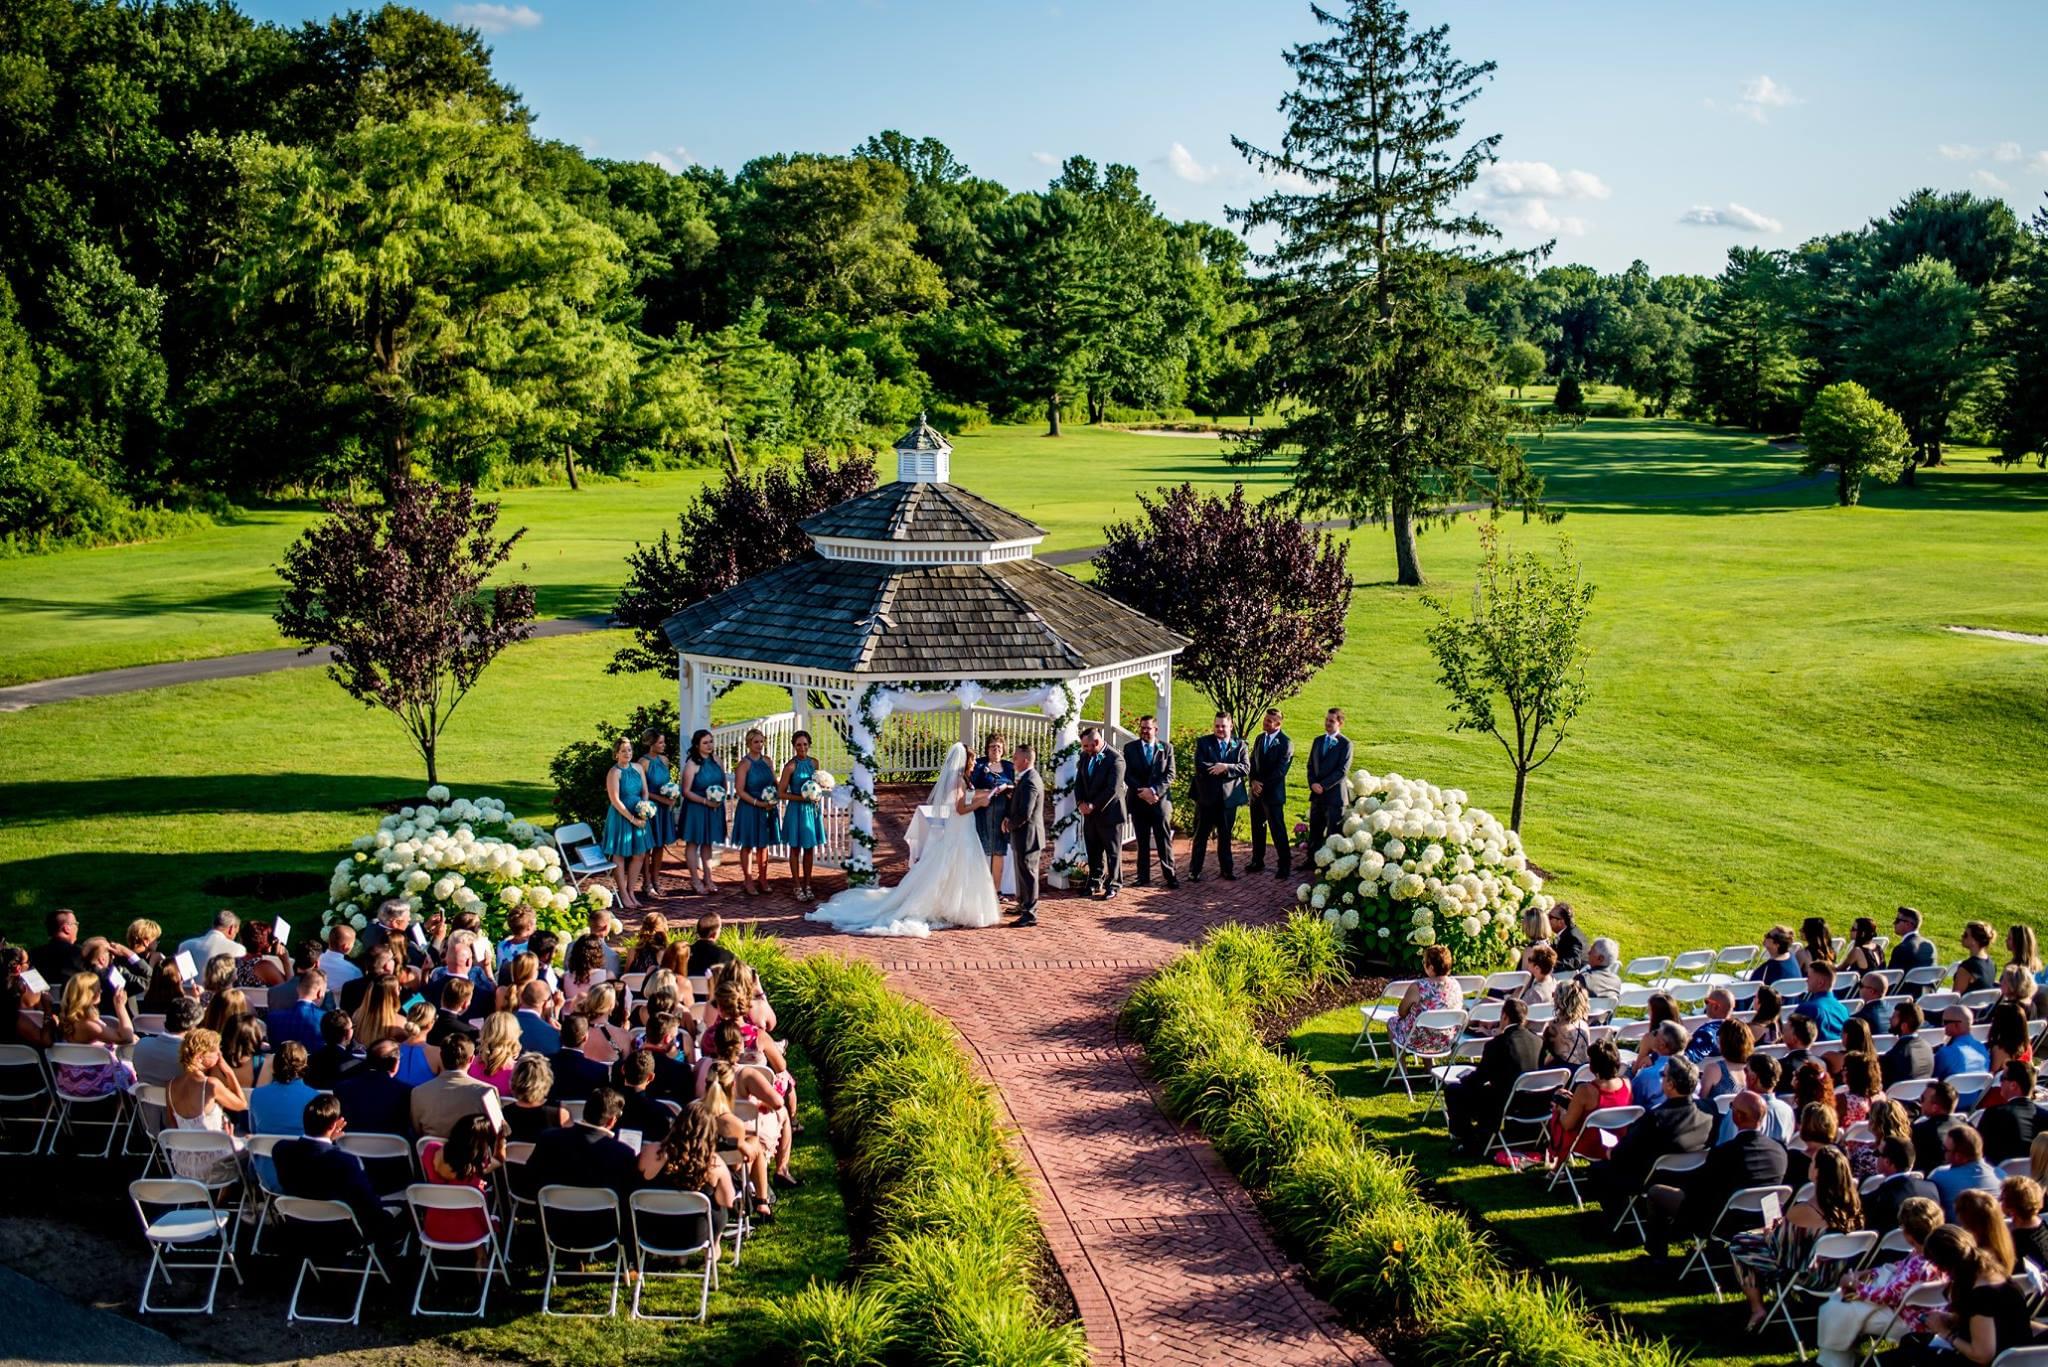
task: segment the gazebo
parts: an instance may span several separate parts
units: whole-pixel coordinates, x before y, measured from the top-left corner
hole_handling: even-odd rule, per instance
[[[685,733],[710,726],[712,699],[741,682],[767,684],[789,692],[790,709],[712,728],[723,759],[736,758],[749,728],[767,733],[771,758],[780,765],[795,729],[810,731],[819,761],[844,779],[839,818],[828,822],[827,862],[842,862],[854,883],[872,879],[874,786],[879,778],[930,777],[956,739],[974,752],[987,730],[1034,744],[1050,782],[1050,878],[1057,886],[1080,860],[1081,838],[1072,792],[1082,710],[1094,689],[1105,691],[1105,739],[1119,745],[1131,737],[1117,725],[1122,680],[1144,676],[1155,684],[1160,729],[1169,734],[1173,661],[1186,639],[1033,556],[1045,529],[950,482],[951,445],[922,417],[895,445],[897,478],[803,522],[813,551],[671,616],[662,626],[678,656],[679,709]]]

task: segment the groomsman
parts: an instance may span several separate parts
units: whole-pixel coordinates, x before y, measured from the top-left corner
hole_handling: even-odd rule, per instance
[[[1228,713],[1217,713],[1212,734],[1196,742],[1191,790],[1196,805],[1189,879],[1199,884],[1209,835],[1215,834],[1221,875],[1226,880],[1236,879],[1232,846],[1232,827],[1236,810],[1247,800],[1244,782],[1250,767],[1244,742],[1232,736],[1233,719]]]
[[[1266,871],[1265,852],[1269,833],[1273,843],[1280,879],[1291,875],[1291,849],[1286,810],[1286,778],[1294,760],[1293,742],[1282,729],[1282,712],[1274,707],[1265,713],[1261,734],[1253,741],[1250,749],[1249,788],[1251,796],[1251,860],[1247,872],[1255,873]]]
[[[1333,707],[1326,713],[1324,734],[1312,742],[1305,773],[1310,789],[1308,852],[1312,855],[1330,833],[1341,830],[1344,810],[1343,784],[1351,769],[1352,743],[1342,732],[1344,715],[1341,709]]]
[[[1083,729],[1075,786],[1076,805],[1081,815],[1088,865],[1088,895],[1106,900],[1115,897],[1121,889],[1121,828],[1125,818],[1124,795],[1126,768],[1123,756],[1104,747],[1099,730],[1093,726]]]
[[[1165,884],[1170,890],[1179,886],[1173,860],[1169,795],[1176,768],[1172,745],[1159,740],[1156,719],[1148,714],[1137,719],[1138,738],[1123,747],[1127,806],[1134,826],[1137,849],[1136,887],[1150,885],[1152,851],[1156,846]]]

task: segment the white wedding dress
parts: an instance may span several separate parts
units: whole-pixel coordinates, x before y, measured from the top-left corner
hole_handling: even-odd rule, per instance
[[[911,867],[898,885],[889,889],[877,886],[844,890],[806,916],[851,934],[922,937],[941,925],[981,929],[1001,922],[997,895],[972,813],[960,813],[957,803],[965,793],[966,748],[956,743],[949,753],[920,818]]]

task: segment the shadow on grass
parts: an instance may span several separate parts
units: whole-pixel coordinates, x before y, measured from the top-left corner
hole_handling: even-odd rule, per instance
[[[34,780],[0,783],[0,820],[54,822],[95,817],[135,818],[214,813],[263,816],[312,812],[373,814],[365,829],[383,818],[378,803],[418,799],[424,786],[419,775],[341,775],[325,773],[150,775],[106,780]],[[517,812],[546,813],[553,789],[540,784],[491,784],[491,791]]]
[[[111,592],[93,598],[58,599],[0,595],[0,613],[42,613],[78,621],[116,620],[184,613],[244,615],[269,612],[277,600],[280,588],[268,585],[195,596],[173,585],[155,589],[145,587],[125,592]]]

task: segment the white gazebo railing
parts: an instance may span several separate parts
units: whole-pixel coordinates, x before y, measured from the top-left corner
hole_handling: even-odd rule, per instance
[[[807,726],[793,710],[711,727],[715,757],[728,774],[736,773],[738,762],[746,756],[745,736],[757,728],[766,736],[765,756],[778,772],[793,754],[792,734],[799,729],[808,730],[812,739],[812,756],[843,785],[850,772],[851,763],[841,729],[832,724],[832,716],[815,712]],[[828,801],[821,804],[826,843],[815,852],[815,862],[832,867],[842,866],[850,845],[850,812],[845,802]],[[778,844],[769,847],[771,859],[787,858],[788,847]],[[728,830],[738,802],[730,798],[727,803]]]

